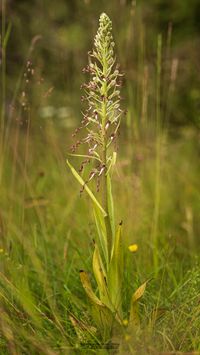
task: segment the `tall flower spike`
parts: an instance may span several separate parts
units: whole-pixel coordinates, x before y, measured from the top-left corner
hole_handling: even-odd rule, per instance
[[[113,153],[111,147],[119,128],[122,111],[120,108],[120,93],[119,89],[120,85],[120,77],[119,66],[115,63],[116,59],[114,55],[114,46],[115,46],[112,34],[112,23],[108,16],[103,12],[100,17],[98,30],[94,40],[94,49],[89,54],[89,64],[83,70],[84,73],[89,73],[90,77],[90,81],[82,85],[82,89],[84,90],[84,96],[82,96],[82,101],[86,102],[87,107],[83,115],[82,125],[81,128],[85,128],[87,132],[87,136],[81,140],[81,144],[88,144],[88,150],[87,155],[91,157],[88,161],[94,160],[96,162],[95,171],[98,173],[91,175],[94,177],[99,177],[105,175],[111,161]],[[88,179],[90,182],[91,178]]]

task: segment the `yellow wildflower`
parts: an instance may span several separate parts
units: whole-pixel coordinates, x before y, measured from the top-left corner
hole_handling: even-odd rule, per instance
[[[128,325],[128,320],[126,319],[123,320],[123,325],[126,326]]]
[[[128,247],[129,251],[134,252],[136,252],[138,249],[138,245],[137,244],[133,244]]]

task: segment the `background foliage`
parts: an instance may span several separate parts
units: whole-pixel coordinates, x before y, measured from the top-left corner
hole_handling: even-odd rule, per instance
[[[9,92],[12,97],[13,82],[19,73],[22,64],[34,39],[36,40],[31,57],[32,61],[39,71],[38,75],[44,79],[44,91],[50,87],[54,88],[50,100],[46,99],[47,103],[54,103],[61,106],[70,105],[75,111],[79,100],[79,88],[82,81],[81,69],[87,61],[86,53],[91,47],[92,36],[96,29],[96,19],[103,10],[112,17],[115,37],[118,46],[119,60],[134,89],[140,79],[137,64],[143,55],[143,60],[153,68],[156,54],[156,43],[155,38],[160,32],[163,37],[164,54],[163,61],[169,62],[171,58],[177,58],[179,63],[177,76],[176,89],[172,99],[172,112],[170,120],[174,125],[199,125],[200,113],[199,101],[200,97],[199,88],[199,76],[195,74],[199,71],[199,36],[200,30],[199,19],[200,13],[198,0],[193,0],[189,2],[178,0],[171,2],[163,0],[140,1],[139,2],[124,0],[98,1],[88,0],[82,1],[78,0],[72,1],[60,0],[58,6],[47,0],[19,1],[9,0],[7,10],[7,22],[12,22],[12,29],[8,47],[8,66]],[[36,99],[37,105],[42,105],[41,99],[38,94]]]
[[[79,269],[91,270],[92,247],[95,231],[92,212],[86,194],[79,195],[79,188],[66,166],[66,159],[72,140],[72,134],[82,118],[82,110],[80,85],[87,80],[82,70],[88,61],[87,53],[91,48],[101,12],[106,12],[112,20],[118,60],[125,75],[123,85],[123,107],[128,111],[122,122],[117,148],[118,159],[113,177],[113,192],[116,209],[116,221],[124,221],[124,242],[127,252],[124,276],[123,310],[127,317],[131,295],[146,279],[152,279],[140,304],[142,326],[138,333],[125,335],[121,353],[135,353],[144,354],[159,351],[185,351],[200,350],[199,297],[200,274],[199,270],[200,200],[199,136],[200,114],[200,64],[199,60],[200,44],[200,13],[199,0],[143,0],[137,1],[119,0],[60,0],[56,2],[48,0],[1,0],[1,16],[0,99],[1,119],[0,144],[0,354],[65,354],[90,353],[97,353],[94,349],[103,347],[98,337],[91,339],[89,328],[84,332],[85,336],[77,335],[70,321],[70,316],[87,324],[90,320],[86,304],[87,300],[79,279]],[[4,22],[8,37],[4,59],[2,38]],[[128,245],[138,243],[138,251],[134,254],[128,253]],[[72,162],[78,170],[77,160]],[[92,188],[96,191],[95,183]]]

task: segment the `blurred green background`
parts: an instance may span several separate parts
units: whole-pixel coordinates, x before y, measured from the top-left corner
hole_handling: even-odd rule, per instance
[[[199,59],[200,45],[200,13],[199,0],[176,0],[172,1],[162,0],[135,1],[123,0],[96,1],[92,0],[60,0],[56,3],[49,0],[35,0],[31,1],[21,0],[6,0],[7,7],[6,22],[11,23],[12,27],[7,49],[7,105],[12,101],[14,87],[24,62],[29,58],[33,64],[35,72],[29,95],[34,103],[34,108],[53,106],[57,109],[66,108],[57,112],[61,120],[73,111],[79,118],[80,85],[83,81],[82,70],[87,61],[87,51],[91,49],[94,34],[97,28],[97,21],[101,12],[107,12],[113,22],[113,29],[117,47],[119,61],[134,92],[133,103],[138,114],[140,115],[138,92],[143,84],[143,69],[145,65],[149,68],[148,76],[153,77],[156,64],[157,36],[162,35],[162,84],[161,92],[163,109],[166,109],[168,92],[171,76],[174,81],[174,88],[170,98],[170,109],[169,120],[172,125],[179,126],[188,125],[197,127],[200,123],[200,63]],[[48,110],[41,113],[48,115]],[[154,94],[150,91],[150,96]]]

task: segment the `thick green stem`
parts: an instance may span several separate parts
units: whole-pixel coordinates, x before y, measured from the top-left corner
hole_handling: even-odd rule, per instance
[[[109,259],[110,259],[112,246],[112,232],[110,218],[108,206],[108,201],[107,182],[107,151],[106,146],[103,151],[103,164],[105,164],[105,170],[103,174],[103,183],[102,190],[103,198],[103,207],[105,210],[107,214],[107,215],[105,218],[105,222],[107,238],[107,242],[108,254]]]
[[[103,93],[102,112],[102,139],[103,143],[102,160],[103,164],[105,167],[103,174],[102,198],[103,207],[108,215],[105,218],[105,224],[106,228],[107,240],[108,255],[109,259],[110,259],[112,247],[112,231],[110,218],[108,204],[108,194],[107,173],[107,138],[106,130],[107,116],[107,96],[108,92],[107,87],[107,83],[105,82],[104,81],[102,89]],[[106,60],[104,63],[103,70],[104,76],[106,76],[107,67]]]

